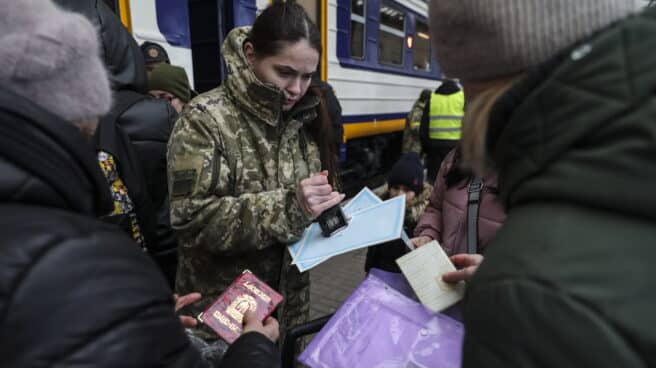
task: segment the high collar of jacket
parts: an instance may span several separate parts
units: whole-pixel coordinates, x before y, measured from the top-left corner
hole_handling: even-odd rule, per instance
[[[3,174],[0,178],[0,201],[58,208],[93,216],[104,214],[111,210],[111,199],[107,184],[96,161],[92,146],[84,140],[77,128],[33,104],[26,99],[4,90],[0,90],[0,164]]]
[[[653,117],[656,106],[653,93],[656,88],[656,54],[650,51],[656,47],[656,10],[650,10],[638,15],[629,17],[597,33],[529,72],[526,78],[511,88],[494,106],[490,119],[487,140],[487,148],[498,172],[502,199],[509,208],[531,201],[559,201],[652,218],[656,218],[656,196],[652,195],[656,180],[656,127]]]
[[[272,126],[276,126],[283,119],[283,109],[284,95],[282,91],[274,85],[261,82],[255,75],[249,65],[243,50],[243,45],[247,38],[251,27],[240,27],[232,30],[226,38],[222,47],[222,54],[226,63],[228,74],[226,82],[228,92],[239,106],[257,118]],[[314,118],[315,114],[308,114],[308,111],[316,107],[319,102],[319,98],[311,93],[307,93],[292,109],[289,113],[284,115],[286,119],[295,118],[304,123]]]

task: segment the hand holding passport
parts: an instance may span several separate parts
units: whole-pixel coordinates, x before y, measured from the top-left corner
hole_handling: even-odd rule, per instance
[[[247,328],[246,331],[255,330],[264,334],[272,340],[277,339],[277,321],[268,318],[282,300],[282,296],[247,270],[238,277],[232,283],[204,312],[199,315],[198,319],[212,329],[224,340],[230,344],[234,342],[243,332],[244,314],[253,313],[256,321],[265,321],[261,331],[258,324]],[[272,330],[276,330],[274,335]]]

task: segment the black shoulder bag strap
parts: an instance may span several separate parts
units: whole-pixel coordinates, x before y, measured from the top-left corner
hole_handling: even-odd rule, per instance
[[[468,188],[467,227],[467,250],[469,254],[476,254],[478,251],[478,219],[481,196],[481,194],[483,187],[483,182],[482,178],[478,176],[474,176],[470,183]]]

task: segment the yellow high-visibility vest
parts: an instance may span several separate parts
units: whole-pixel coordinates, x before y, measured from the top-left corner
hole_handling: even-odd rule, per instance
[[[454,94],[446,95],[432,93],[430,101],[429,132],[429,138],[432,140],[460,140],[461,136],[462,121],[464,113],[464,92],[460,91]]]

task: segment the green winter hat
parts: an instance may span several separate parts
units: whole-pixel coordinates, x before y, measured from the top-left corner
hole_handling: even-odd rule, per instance
[[[188,79],[185,70],[181,67],[171,65],[169,64],[163,63],[159,65],[151,72],[148,83],[148,90],[159,90],[167,92],[177,97],[185,103],[189,101],[191,97],[191,91]]]

